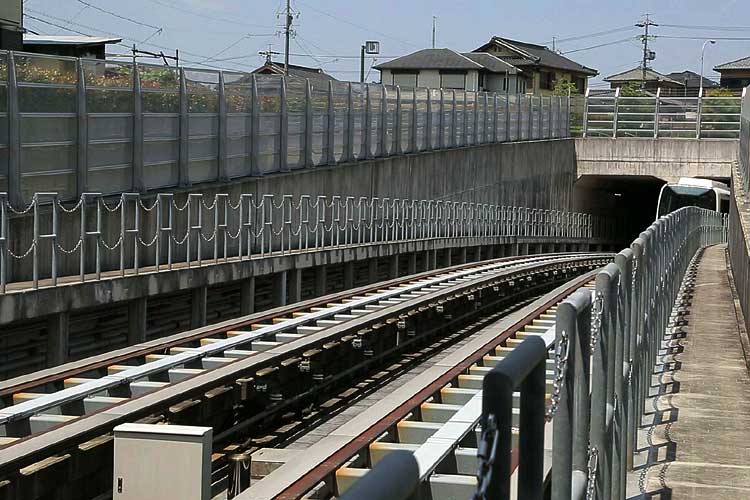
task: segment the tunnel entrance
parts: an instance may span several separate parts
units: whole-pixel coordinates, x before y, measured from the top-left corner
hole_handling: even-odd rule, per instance
[[[654,221],[660,189],[665,184],[664,180],[650,176],[625,176],[583,175],[575,182],[573,193],[573,210],[585,212],[614,218],[616,233],[621,240],[622,245],[627,245]]]

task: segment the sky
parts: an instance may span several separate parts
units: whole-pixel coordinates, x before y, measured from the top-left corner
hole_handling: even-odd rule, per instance
[[[554,46],[568,57],[600,72],[593,82],[638,65],[642,56],[642,45],[636,38],[643,30],[634,26],[647,13],[658,26],[651,29],[658,36],[649,42],[657,56],[651,67],[662,73],[686,70],[700,72],[700,52],[704,39],[717,38],[717,44],[706,47],[705,74],[713,79],[719,76],[711,70],[715,65],[750,55],[750,2],[746,0],[534,0],[508,1],[476,0],[469,2],[458,0],[292,0],[295,34],[291,43],[291,63],[319,67],[343,80],[359,80],[359,48],[365,40],[380,40],[380,55],[367,60],[368,81],[379,81],[378,71],[369,69],[372,65],[431,45],[433,15],[437,20],[436,46],[462,51],[474,50],[494,35],[551,46],[553,37],[560,41]],[[157,52],[179,49],[183,65],[196,68],[217,68],[248,71],[258,67],[266,59],[257,52],[269,49],[283,53],[285,43],[281,32],[283,0],[47,0],[24,0],[25,28],[41,34],[69,34],[116,35],[124,38],[123,44]],[[121,54],[129,52],[125,46],[108,45],[108,52]]]

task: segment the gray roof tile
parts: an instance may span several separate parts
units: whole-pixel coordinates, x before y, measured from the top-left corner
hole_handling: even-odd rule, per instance
[[[473,69],[477,70],[482,69],[482,65],[475,62],[453,50],[444,48],[438,49],[423,49],[378,65],[374,68],[379,70],[386,69],[443,69],[468,70]]]
[[[489,42],[478,48],[473,52],[486,52],[488,48],[494,45],[501,45],[517,52],[519,56],[511,57],[500,57],[504,60],[515,66],[522,68],[525,66],[542,66],[582,73],[593,76],[599,74],[596,70],[582,65],[560,54],[551,50],[545,46],[518,41],[500,37],[493,37]]]
[[[750,69],[750,57],[746,57],[733,61],[732,61],[718,65],[714,68],[715,71],[728,70],[746,69]]]

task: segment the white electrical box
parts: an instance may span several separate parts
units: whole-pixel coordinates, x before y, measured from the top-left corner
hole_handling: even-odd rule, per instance
[[[197,427],[172,425],[124,424],[114,428],[114,461],[113,500],[211,500],[211,483],[212,428],[208,427]]]

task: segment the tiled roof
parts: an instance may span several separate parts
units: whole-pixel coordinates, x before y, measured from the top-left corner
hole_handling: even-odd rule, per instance
[[[721,64],[713,68],[716,71],[728,70],[749,69],[750,71],[750,57],[747,57]]]
[[[491,54],[478,52],[471,52],[469,53],[463,53],[464,56],[481,65],[488,71],[495,73],[505,73],[514,74],[521,71],[520,69],[505,61]]]
[[[337,79],[326,73],[321,68],[314,68],[289,64],[289,76],[294,77],[308,79],[314,82],[323,83],[329,81],[336,81]],[[284,64],[277,62],[269,62],[253,71],[253,73],[266,73],[282,75],[284,74]]]
[[[643,71],[641,67],[637,67],[620,73],[608,76],[603,81],[612,82],[617,82],[640,81],[643,79]],[[684,86],[684,82],[673,79],[667,76],[648,68],[646,68],[645,81],[666,82]]]
[[[593,76],[599,74],[596,70],[582,65],[560,54],[551,50],[545,46],[523,42],[495,36],[489,42],[478,48],[473,52],[486,52],[489,47],[496,46],[504,47],[516,53],[518,55],[511,57],[500,56],[500,58],[515,66],[523,68],[523,66],[541,66],[577,72]]]
[[[673,72],[666,75],[668,78],[684,84],[689,88],[699,88],[701,76],[695,72],[689,71],[684,71],[680,72]],[[703,76],[703,88],[709,88],[718,87],[719,84]]]
[[[457,52],[450,49],[441,48],[439,49],[424,49],[386,62],[375,66],[375,69],[381,70],[386,69],[432,69],[475,70],[483,69],[482,65]]]

